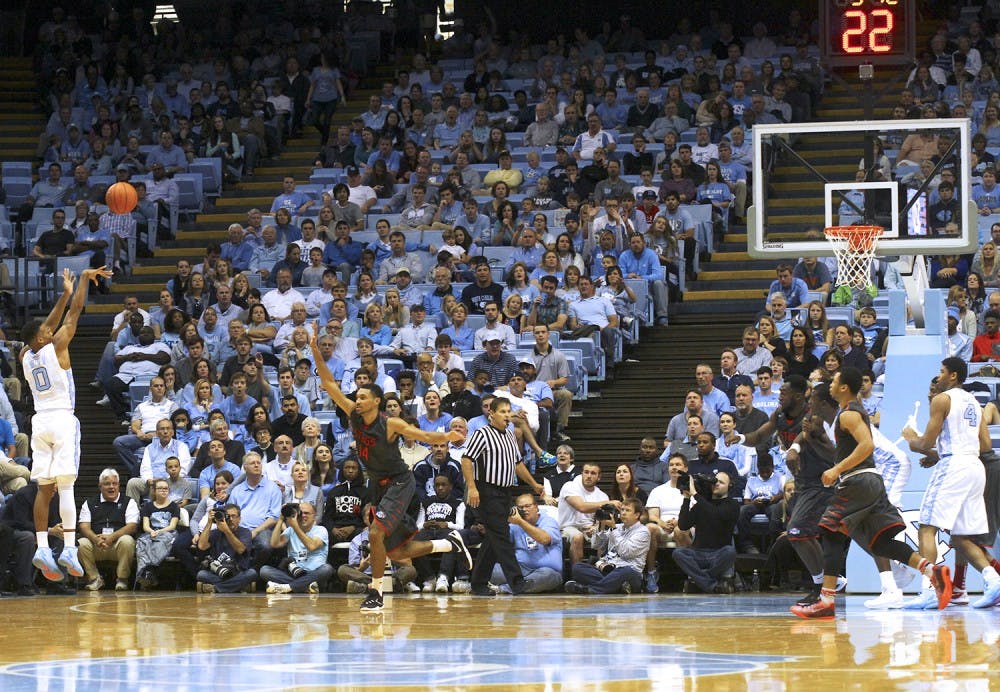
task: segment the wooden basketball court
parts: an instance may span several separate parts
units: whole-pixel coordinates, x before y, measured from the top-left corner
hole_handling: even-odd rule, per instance
[[[489,598],[423,595],[390,597],[383,614],[361,615],[358,596],[141,594],[95,594],[3,600],[6,628],[0,655],[0,691],[152,690],[489,689],[615,690],[921,688],[1000,689],[1000,610],[982,611],[954,607],[942,612],[867,611],[858,595],[838,601],[838,618],[833,621],[802,621],[788,614],[789,595],[580,597],[563,595]]]

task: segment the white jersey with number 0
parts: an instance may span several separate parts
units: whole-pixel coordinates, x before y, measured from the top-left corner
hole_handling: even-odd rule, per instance
[[[59,410],[73,411],[75,407],[75,386],[71,369],[64,369],[60,364],[54,345],[50,343],[40,349],[37,353],[29,349],[23,357],[23,371],[31,389],[36,413]]]
[[[980,450],[979,435],[979,428],[982,416],[982,409],[973,394],[956,387],[943,392],[950,398],[950,410],[944,421],[937,445],[940,457],[961,456],[978,458]]]

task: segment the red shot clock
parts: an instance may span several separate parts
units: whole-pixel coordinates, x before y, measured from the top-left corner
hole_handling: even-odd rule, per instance
[[[915,13],[914,0],[819,0],[821,54],[825,64],[831,66],[852,66],[869,62],[873,64],[903,64],[913,60],[915,53]]]

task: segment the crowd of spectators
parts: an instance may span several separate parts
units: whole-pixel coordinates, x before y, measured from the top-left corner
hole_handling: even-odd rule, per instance
[[[802,289],[829,292],[832,276],[813,260],[779,268],[758,323],[745,329],[740,347],[698,366],[682,412],[671,418],[663,440],[643,439],[634,463],[619,466],[606,494],[596,464],[576,465],[569,442],[570,372],[556,336],[596,339],[614,375],[614,362],[646,316],[628,279],[645,283],[655,323],[663,325],[685,279],[693,279],[701,251],[690,205],[709,205],[716,228],[743,220],[752,159],[749,131],[755,124],[810,120],[822,95],[825,76],[803,17],[794,9],[781,33],[757,23],[746,41],[724,20],[695,32],[685,19],[665,41],[649,41],[624,17],[618,28],[590,37],[583,28],[535,46],[525,38],[506,43],[487,25],[469,47],[471,70],[416,53],[347,125],[331,126],[330,114],[346,105],[352,84],[342,35],[241,26],[233,42],[248,51],[227,60],[174,26],[152,34],[137,15],[132,37],[120,38],[121,19],[110,15],[97,41],[57,12],[40,34],[38,65],[52,114],[38,149],[46,175],[23,210],[68,202],[61,176],[70,164],[78,189],[92,175],[153,173],[139,204],[173,203],[152,190],[199,155],[220,157],[232,177],[252,174],[260,159],[278,153],[286,137],[319,130],[321,142],[314,163],[337,178],[322,194],[302,193],[295,175],[286,175],[269,210],[250,209],[198,257],[183,258],[149,310],[128,295],[93,383],[127,430],[113,442],[118,464],[102,473],[100,493],[80,514],[87,589],[103,588],[98,561],[116,562],[116,588],[156,585],[163,561],[172,555],[201,592],[249,590],[259,577],[273,592],[318,590],[335,572],[348,590],[364,591],[366,482],[345,421],[316,384],[308,342],[315,332],[320,351],[347,394],[370,382],[382,387],[386,412],[429,430],[475,431],[495,395],[514,403],[516,434],[539,469],[550,461],[549,441],[560,443],[541,498],[519,496],[509,523],[530,591],[558,590],[569,558],[572,593],[658,591],[658,551],[671,550],[691,589],[731,592],[735,552],[765,552],[780,534],[795,490],[778,445],[763,440],[756,448],[726,444],[728,434],[758,429],[773,411],[792,405],[784,380],[790,374],[826,381],[844,361],[866,370],[865,408],[877,415],[876,383],[887,342],[872,312],[860,311],[858,327],[829,327],[823,301],[806,302]],[[471,546],[483,528],[462,501],[461,443],[429,448],[413,443],[401,449],[418,480],[419,526],[427,538],[460,527]],[[87,188],[73,224],[61,219],[34,251],[39,257],[100,250],[99,190]],[[422,561],[396,569],[401,589],[467,591],[467,575],[455,563]],[[984,40],[949,36],[957,47],[936,55],[930,75],[957,78],[960,96],[990,74],[987,64],[970,80],[954,69]],[[3,516],[20,542],[29,540],[31,485],[16,491]],[[964,299],[984,305],[985,272],[995,270],[995,240],[976,255],[983,271]],[[683,472],[712,474],[717,482],[709,492],[677,483]],[[1000,313],[985,313],[987,335],[998,332]],[[87,533],[97,515],[111,531]],[[959,308],[955,324],[974,328]],[[515,154],[515,141],[538,150]],[[32,588],[22,569],[17,587]]]

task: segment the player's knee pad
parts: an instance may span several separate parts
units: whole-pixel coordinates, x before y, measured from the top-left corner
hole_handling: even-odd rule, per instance
[[[849,544],[849,539],[846,535],[820,527],[821,539],[825,568],[830,571],[834,572],[839,569],[839,565],[843,563],[843,555],[845,544]]]
[[[907,564],[910,558],[912,551],[908,545],[895,539],[895,534],[884,532],[879,534],[871,544],[870,548],[870,552],[875,555],[897,561],[903,564]]]

